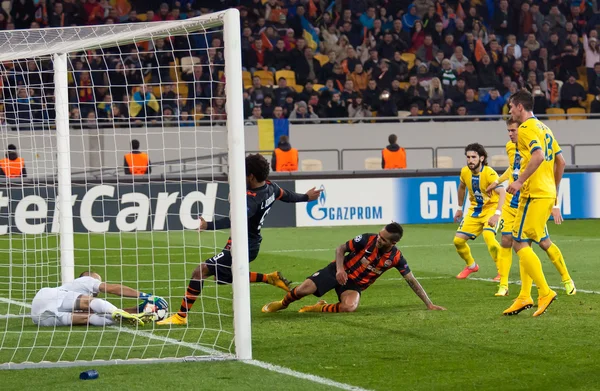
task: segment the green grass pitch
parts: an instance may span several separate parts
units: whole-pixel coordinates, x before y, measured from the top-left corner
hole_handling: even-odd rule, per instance
[[[560,226],[549,225],[552,237],[562,251],[579,293],[568,297],[562,289],[557,300],[541,318],[532,318],[532,309],[513,317],[500,316],[518,293],[518,285],[511,285],[509,298],[494,297],[496,284],[483,280],[495,277],[496,271],[481,238],[470,244],[480,268],[477,279],[458,281],[454,277],[465,265],[451,246],[455,225],[405,225],[405,236],[399,245],[414,273],[435,303],[449,308],[444,312],[429,312],[394,269],[388,272],[363,294],[356,314],[298,314],[301,305],[314,303],[317,299],[310,296],[281,313],[263,314],[260,308],[267,302],[283,298],[283,291],[265,284],[253,284],[251,290],[254,359],[370,390],[409,390],[526,389],[597,390],[600,386],[600,373],[597,366],[600,305],[600,269],[597,265],[600,246],[600,221],[568,221]],[[77,374],[86,368],[56,368],[0,372],[1,390],[38,389],[42,390],[101,389],[122,390],[179,388],[208,390],[323,390],[332,388],[234,361],[110,366],[97,367],[101,377],[94,381],[80,381]],[[172,232],[76,237],[78,272],[90,262],[110,281],[124,281],[169,297],[172,311],[177,309],[187,280],[199,257],[207,258],[226,241],[226,233]],[[110,329],[53,333],[49,330],[38,333],[29,318],[0,319],[0,361],[75,359],[165,356],[182,356],[197,353],[193,348]],[[265,229],[261,254],[251,265],[251,271],[267,272],[278,270],[297,283],[332,260],[334,247],[364,232],[377,232],[381,227],[338,227],[330,228]],[[229,349],[232,337],[230,287],[208,283],[203,298],[190,315],[191,328],[144,328],[151,335],[197,344],[218,350]],[[10,262],[17,267],[23,261],[19,247],[26,246],[28,262],[38,265],[12,269],[10,299],[18,302],[30,300],[31,290],[56,281],[60,273],[55,265],[56,252],[41,251],[42,246],[56,246],[50,238],[43,244],[31,239],[14,238],[12,243],[0,237],[0,253],[4,259],[10,245],[14,248]],[[550,285],[560,287],[560,277],[544,253],[537,249]],[[0,261],[0,298],[8,298],[8,261]],[[16,314],[27,309],[0,301],[0,314]],[[518,280],[518,261],[514,255],[510,281]],[[21,285],[23,275],[38,284]],[[112,300],[124,307],[136,301]],[[335,293],[327,294],[325,300],[335,302]]]

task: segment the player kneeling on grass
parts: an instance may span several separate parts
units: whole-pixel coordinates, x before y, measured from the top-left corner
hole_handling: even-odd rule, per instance
[[[357,309],[362,291],[366,289],[372,284],[386,271],[395,267],[401,274],[413,290],[426,305],[429,310],[445,310],[445,308],[433,304],[422,287],[412,273],[400,250],[396,247],[396,243],[402,238],[403,230],[399,223],[391,223],[386,226],[377,234],[363,234],[336,248],[336,260],[306,279],[303,283],[286,294],[283,300],[269,303],[263,307],[262,312],[274,312],[287,308],[289,304],[311,294],[320,297],[334,288],[340,301],[335,304],[328,304],[323,300],[318,301],[315,305],[305,306],[301,308],[299,312],[353,312]]]
[[[102,282],[99,274],[92,272],[84,272],[75,280],[55,288],[43,288],[39,290],[32,302],[31,316],[34,323],[40,326],[66,326],[77,325],[108,326],[120,323],[143,326],[154,319],[154,314],[138,313],[138,307],[130,308],[125,310],[119,309],[108,301],[95,297],[100,293],[107,293],[125,297],[139,298],[144,300],[143,304],[152,302],[163,308],[167,308],[167,302],[160,297],[140,292],[132,288],[119,284],[110,284]]]

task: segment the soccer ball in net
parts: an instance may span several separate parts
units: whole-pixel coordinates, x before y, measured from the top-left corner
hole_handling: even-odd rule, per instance
[[[166,317],[168,313],[168,309],[166,308],[159,308],[156,304],[149,302],[143,307],[143,312],[147,314],[153,314],[154,316],[153,320],[158,321],[162,320]]]

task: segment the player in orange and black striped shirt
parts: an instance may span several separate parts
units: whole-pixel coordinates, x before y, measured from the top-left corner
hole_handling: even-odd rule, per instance
[[[301,308],[299,312],[354,312],[358,306],[361,292],[366,289],[378,279],[383,273],[392,268],[396,268],[401,274],[413,290],[426,305],[429,310],[444,310],[444,308],[433,304],[422,287],[411,272],[406,260],[396,245],[403,235],[403,229],[397,222],[386,225],[378,234],[363,234],[339,246],[336,250],[336,260],[306,279],[303,283],[286,294],[283,300],[269,303],[263,307],[262,312],[273,312],[287,308],[289,304],[311,294],[320,297],[334,288],[338,296],[339,302],[335,304],[328,304],[323,300],[318,301],[315,305],[305,306]]]

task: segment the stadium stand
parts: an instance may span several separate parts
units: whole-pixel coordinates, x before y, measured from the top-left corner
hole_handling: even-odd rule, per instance
[[[481,116],[507,114],[506,98],[517,89],[524,88],[535,93],[537,113],[575,113],[578,119],[600,111],[600,77],[599,13],[595,0],[553,1],[462,0],[458,1],[344,0],[266,0],[150,1],[130,0],[38,1],[3,1],[0,11],[0,30],[183,19],[231,7],[239,7],[241,16],[246,120],[251,117],[254,107],[262,105],[264,96],[270,95],[288,118],[299,101],[305,102],[322,122],[326,118],[355,117],[364,112],[380,117],[398,116],[417,105],[419,115],[437,117],[443,121],[456,114]],[[224,97],[222,72],[223,58],[221,38],[213,36],[211,41],[191,38],[187,42],[160,39],[145,45],[134,45],[115,54],[112,62],[104,62],[92,51],[73,57],[70,79],[73,105],[71,116],[74,122],[93,117],[100,123],[116,124],[133,119],[133,123],[152,125],[161,119],[165,106],[176,116],[201,120],[218,112],[222,121],[224,114],[213,97]],[[20,71],[5,64],[0,92],[4,101],[0,111],[1,126],[18,122],[19,104],[29,104],[34,116],[44,112],[37,106],[52,107],[44,89],[24,88],[24,81],[15,75]],[[148,107],[131,113],[128,103],[139,90],[147,90],[160,106],[157,111]],[[51,77],[49,61],[31,62],[19,65],[31,71],[39,70],[39,78]],[[285,85],[284,97],[294,98],[277,101],[279,85]],[[339,103],[333,108],[328,104],[336,94],[340,95]],[[263,110],[263,118],[271,118],[273,110]],[[138,87],[131,89],[119,86],[134,84]],[[171,51],[160,51],[173,46],[175,54]],[[572,75],[577,83],[568,82]]]

